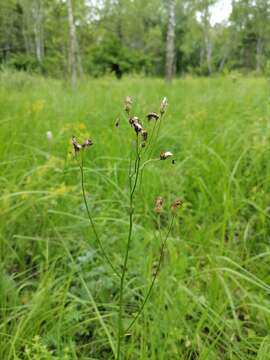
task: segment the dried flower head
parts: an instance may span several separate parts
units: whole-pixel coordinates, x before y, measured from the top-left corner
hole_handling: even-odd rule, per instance
[[[182,207],[183,203],[184,203],[182,199],[178,198],[172,203],[171,210],[172,208],[172,212],[176,212],[177,209],[181,207]]]
[[[124,101],[124,110],[125,110],[127,114],[129,114],[131,110],[133,101],[131,97],[129,96],[127,96]]]
[[[137,122],[138,123],[140,123],[139,118],[135,116],[130,118],[129,119],[129,120],[130,125],[134,126],[132,125]]]
[[[147,140],[148,135],[147,130],[143,129],[142,128],[141,134],[143,141],[146,142]]]
[[[159,214],[162,212],[163,208],[163,201],[162,197],[158,196],[160,197],[157,197],[155,205],[155,211],[158,215]]]
[[[87,141],[86,139],[82,145],[81,144],[82,148],[85,148],[93,145],[93,141],[91,139],[87,139]]]
[[[80,150],[90,146],[93,145],[93,141],[91,139],[87,139],[81,144],[78,143],[76,138],[74,135],[72,138],[72,144],[75,151],[75,153],[79,152]]]
[[[160,114],[163,115],[165,113],[168,106],[168,104],[167,97],[164,97],[160,105]]]
[[[168,158],[173,156],[173,153],[169,152],[171,151],[167,151],[165,152],[161,152],[160,155],[160,160],[164,160],[168,159]]]
[[[142,124],[140,122],[138,117],[135,116],[129,119],[129,121],[130,125],[133,126],[134,129],[137,134],[141,132],[143,129]]]
[[[72,144],[75,151],[75,153],[80,151],[82,147],[77,141],[75,136],[73,136],[72,139]]]
[[[157,121],[159,119],[159,115],[155,112],[152,112],[148,113],[146,117],[147,117],[148,121],[155,120]]]
[[[134,128],[136,133],[138,134],[138,133],[142,132],[143,129],[141,124],[137,122],[136,121],[133,125]]]

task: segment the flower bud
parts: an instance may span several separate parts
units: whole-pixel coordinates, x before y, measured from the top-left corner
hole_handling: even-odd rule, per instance
[[[173,153],[169,152],[171,151],[167,151],[165,152],[161,152],[160,155],[160,160],[164,160],[168,159],[168,158],[173,156]]]
[[[163,115],[165,113],[168,106],[168,104],[167,97],[164,97],[160,105],[160,114]]]
[[[158,196],[160,197],[157,197],[155,205],[155,210],[156,214],[160,214],[162,212],[163,208],[163,201],[162,197]]]

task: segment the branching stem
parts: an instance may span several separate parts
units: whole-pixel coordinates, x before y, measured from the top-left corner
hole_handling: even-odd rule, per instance
[[[135,323],[141,314],[150,296],[156,280],[160,269],[163,258],[167,240],[172,229],[175,217],[175,214],[173,214],[171,222],[167,233],[163,241],[161,246],[160,255],[158,263],[158,265],[154,274],[151,284],[147,293],[142,304],[135,317],[132,321],[128,327],[125,332],[128,332],[132,327]]]
[[[132,237],[133,223],[133,200],[135,191],[137,186],[140,168],[140,163],[141,159],[140,155],[141,153],[139,150],[139,141],[137,135],[136,144],[136,152],[135,169],[133,174],[129,173],[129,186],[130,190],[129,213],[129,230],[125,256],[120,283],[120,298],[119,303],[118,326],[118,332],[117,351],[117,355],[116,360],[120,360],[121,356],[121,346],[122,338],[124,334],[123,329],[122,319],[123,315],[123,301],[124,285],[130,248],[131,241]],[[134,184],[132,186],[132,179],[135,174]]]

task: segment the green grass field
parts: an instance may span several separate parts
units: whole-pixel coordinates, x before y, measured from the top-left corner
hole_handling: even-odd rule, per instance
[[[121,120],[119,129],[114,127],[115,119],[123,114],[123,98],[127,95],[134,96],[134,110],[140,118],[150,111],[158,111],[161,98],[168,96],[169,106],[159,140],[153,155],[157,158],[161,150],[170,150],[176,154],[176,165],[169,162],[156,162],[145,169],[143,187],[136,193],[135,222],[125,295],[125,322],[130,320],[148,287],[160,246],[153,209],[156,197],[161,194],[168,205],[178,196],[184,199],[184,206],[179,212],[170,236],[158,280],[143,314],[123,343],[126,360],[163,360],[270,359],[270,152],[269,83],[266,79],[252,78],[180,79],[169,85],[158,79],[106,79],[83,81],[74,93],[62,82],[30,77],[22,74],[2,73],[0,81],[0,257],[0,360],[28,360],[113,359],[116,345],[119,284],[102,258],[88,221],[81,194],[79,169],[71,154],[71,136],[76,135],[80,140],[90,136],[95,144],[87,153],[85,163],[87,195],[103,243],[115,265],[122,263],[128,228],[128,191],[126,170],[130,153],[130,128]],[[46,131],[53,131],[53,142],[48,144]],[[163,227],[165,232],[169,217],[165,214]]]

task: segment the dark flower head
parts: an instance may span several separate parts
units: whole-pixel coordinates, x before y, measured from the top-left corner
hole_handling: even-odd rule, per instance
[[[135,116],[129,119],[129,121],[130,125],[133,126],[134,129],[137,134],[141,132],[143,129],[142,124],[140,122],[138,117]]]
[[[124,110],[125,110],[127,114],[129,114],[131,110],[133,101],[131,97],[129,96],[127,96],[124,101]]]
[[[74,135],[72,138],[72,144],[75,151],[75,153],[80,151],[82,147],[77,141]]]
[[[155,112],[151,112],[146,115],[148,116],[146,116],[149,121],[154,120],[158,121],[157,120],[159,119],[159,115]]]
[[[159,214],[163,211],[163,201],[162,197],[158,196],[155,203],[155,211],[158,215]]]
[[[183,203],[184,203],[182,199],[178,198],[172,203],[172,204],[171,208],[173,213],[175,213],[178,208],[182,207]]]
[[[87,141],[86,139],[82,145],[81,144],[82,148],[85,148],[93,145],[93,141],[91,139],[87,139]]]
[[[135,122],[133,125],[134,128],[137,134],[141,132],[142,132],[143,129],[141,124],[139,122]]]
[[[164,160],[168,159],[168,158],[173,156],[173,153],[169,152],[171,151],[167,151],[165,152],[161,152],[160,155],[160,160]]]
[[[133,127],[134,123],[139,123],[140,123],[140,122],[138,117],[135,116],[130,118],[129,119],[130,126],[131,124]]]
[[[93,141],[91,139],[87,139],[81,144],[78,143],[76,138],[74,135],[72,138],[73,149],[74,147],[75,153],[76,153],[80,151],[81,149],[85,149],[85,148],[93,145]]]
[[[148,134],[146,130],[144,129],[142,129],[141,134],[143,141],[146,142],[148,137]]]

